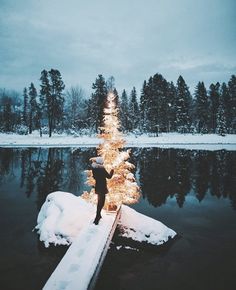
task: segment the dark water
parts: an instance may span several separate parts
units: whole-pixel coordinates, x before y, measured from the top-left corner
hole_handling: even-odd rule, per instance
[[[139,203],[133,206],[138,211],[161,221],[178,233],[178,238],[164,247],[158,249],[145,246],[134,245],[139,251],[123,249],[117,250],[116,246],[131,243],[121,239],[116,235],[107,256],[97,285],[96,290],[114,289],[182,289],[204,289],[208,290],[235,289],[236,281],[236,163],[236,152],[224,151],[213,152],[150,148],[138,149],[133,148],[132,161],[136,166],[136,176],[142,191],[142,197]],[[0,243],[1,254],[0,259],[0,281],[1,289],[8,290],[12,289],[36,290],[41,289],[49,276],[66,251],[65,247],[52,247],[45,249],[39,241],[36,233],[31,231],[35,225],[38,212],[48,193],[57,190],[67,191],[80,195],[86,188],[84,184],[86,177],[84,171],[88,166],[88,159],[95,154],[95,148],[83,149],[59,148],[42,149],[36,148],[13,149],[1,148],[0,153],[0,225],[1,232]]]

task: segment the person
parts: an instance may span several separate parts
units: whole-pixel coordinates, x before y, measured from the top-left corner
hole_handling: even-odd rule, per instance
[[[92,170],[93,176],[96,182],[95,185],[95,192],[97,195],[97,209],[96,216],[94,222],[95,225],[97,225],[102,217],[101,215],[101,211],[105,203],[105,197],[108,192],[106,178],[110,179],[113,175],[114,171],[113,168],[109,174],[104,167],[104,161],[102,157],[95,157],[97,158],[92,158]]]

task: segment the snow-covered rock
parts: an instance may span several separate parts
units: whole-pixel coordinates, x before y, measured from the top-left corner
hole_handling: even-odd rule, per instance
[[[91,226],[96,212],[96,207],[81,198],[70,193],[57,191],[49,194],[38,215],[37,224],[36,229],[39,235],[40,241],[44,242],[44,243],[47,248],[50,244],[61,245],[68,245],[72,243],[86,227]],[[146,242],[155,245],[159,245],[164,243],[170,238],[172,238],[177,234],[160,222],[141,214],[127,206],[122,206],[120,225],[122,229],[121,235],[139,242]],[[106,223],[106,218],[102,218],[102,223]],[[102,211],[102,215],[105,217],[106,213]]]
[[[42,206],[37,219],[37,225],[35,228],[39,234],[40,241],[44,242],[44,243],[47,248],[50,244],[61,245],[67,245],[71,244],[78,235],[82,228],[89,224],[94,216],[95,208],[92,204],[88,203],[80,197],[78,197],[70,193],[58,191],[52,193],[48,195],[45,202]]]
[[[127,206],[123,205],[122,208],[122,213],[121,218],[119,222],[119,225],[121,229],[121,235],[124,237],[133,239],[135,241],[142,242],[146,242],[155,245],[160,245],[166,242],[171,238],[175,238],[176,232],[166,226],[162,223],[154,219],[142,214]]]

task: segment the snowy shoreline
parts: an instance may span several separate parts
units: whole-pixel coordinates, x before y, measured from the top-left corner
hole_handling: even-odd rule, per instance
[[[197,150],[227,150],[236,151],[236,134],[229,134],[223,137],[215,134],[207,134],[203,135],[199,134],[189,134],[167,133],[163,133],[156,137],[151,137],[147,135],[141,135],[137,136],[133,135],[128,135],[124,136],[126,143],[125,147],[150,147],[169,148]],[[95,147],[103,141],[96,136],[86,136],[62,135],[56,134],[49,138],[46,134],[41,137],[35,131],[32,135],[0,134],[0,147]]]

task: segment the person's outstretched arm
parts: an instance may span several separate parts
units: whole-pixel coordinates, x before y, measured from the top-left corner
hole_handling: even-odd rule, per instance
[[[109,179],[113,176],[114,170],[112,169],[110,173],[110,174],[104,169],[105,174],[106,178],[110,178]]]

